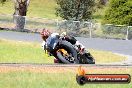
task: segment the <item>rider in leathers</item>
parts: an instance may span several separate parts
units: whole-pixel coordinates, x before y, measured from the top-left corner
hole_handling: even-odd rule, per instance
[[[85,48],[83,45],[72,36],[68,36],[66,33],[66,32],[61,33],[63,34],[56,33],[52,33],[48,30],[46,29],[42,29],[44,30],[40,33],[43,40],[42,46],[43,50],[47,50],[49,53],[49,51],[53,51],[53,48],[50,47],[54,47],[56,38],[57,38],[57,39],[61,37],[63,39],[69,42],[73,45],[81,46],[80,47],[80,48],[82,52]],[[61,63],[61,61],[59,61],[56,57],[54,61],[56,63]],[[51,54],[50,52],[49,55]]]

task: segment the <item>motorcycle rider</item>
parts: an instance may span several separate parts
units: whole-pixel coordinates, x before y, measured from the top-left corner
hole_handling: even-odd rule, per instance
[[[65,40],[69,42],[74,45],[80,46],[81,51],[83,52],[85,48],[83,45],[72,36],[67,35],[66,32],[61,33],[63,34],[56,33],[52,33],[48,30],[47,29],[43,29],[41,33],[40,33],[43,40],[42,45],[43,51],[44,49],[46,53],[46,49],[47,50],[49,55],[51,55],[51,53],[48,52],[51,51],[53,50],[49,47],[54,47],[55,44],[54,43],[56,39],[56,38],[60,38],[60,37]],[[53,62],[57,63],[61,63],[61,60],[60,62],[57,58],[53,60],[55,61]]]

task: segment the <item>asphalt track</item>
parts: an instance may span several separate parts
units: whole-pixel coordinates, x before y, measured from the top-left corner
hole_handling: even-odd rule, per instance
[[[128,60],[124,62],[120,63],[120,62],[118,63],[114,63],[110,65],[116,65],[114,64],[121,65],[126,64],[123,66],[127,65],[126,66],[129,64],[130,66],[132,63],[132,40],[122,40],[106,39],[94,38],[90,38],[76,37],[76,39],[82,43],[86,48],[91,49],[101,50],[108,51],[112,51],[110,52],[121,54],[126,55],[128,56]],[[0,31],[0,39],[7,39],[21,41],[33,42],[37,42],[41,43],[42,41],[40,34],[30,33],[15,32],[9,31]]]
[[[116,53],[124,54],[127,55],[131,55],[132,57],[132,40],[122,40],[106,39],[94,38],[90,38],[76,37],[76,39],[82,43],[86,48],[90,49],[94,49],[101,50],[110,51]],[[39,34],[31,33],[14,32],[9,31],[0,31],[0,38],[15,40],[21,41],[36,42],[40,42],[41,44],[42,40]]]
[[[107,67],[110,68],[108,67],[113,68],[129,68],[127,67],[131,68],[132,66],[132,65],[123,65],[117,64],[113,65],[109,64],[110,65],[106,64],[44,64],[30,63],[0,63],[0,66],[4,66],[15,67],[26,67],[30,66],[39,67],[77,67],[81,66],[86,67],[102,67],[100,68],[105,67]]]

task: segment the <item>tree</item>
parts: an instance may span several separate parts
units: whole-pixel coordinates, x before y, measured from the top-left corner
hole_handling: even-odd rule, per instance
[[[104,17],[103,23],[106,23],[120,25],[132,25],[132,0],[110,0],[108,9],[106,11]]]
[[[0,3],[5,4],[3,3],[7,1],[5,0],[0,0]]]
[[[13,0],[14,2],[15,11],[13,15],[13,19],[16,25],[16,27],[15,27],[18,31],[22,31],[23,28],[24,30],[25,22],[26,22],[25,18],[27,11],[27,9],[29,5],[30,0]],[[1,3],[4,4],[4,2],[8,1],[6,0],[0,0]]]
[[[94,4],[95,3],[94,0],[56,0],[56,1],[58,5],[58,7],[56,9],[56,15],[62,17],[63,19],[70,20],[80,20],[78,21],[83,20],[87,20],[92,18],[92,15]]]
[[[14,0],[15,10],[14,14],[13,15],[14,21],[16,25],[16,29],[19,31],[23,31],[21,30],[24,29],[25,23],[25,18],[27,11],[27,10],[30,0]]]

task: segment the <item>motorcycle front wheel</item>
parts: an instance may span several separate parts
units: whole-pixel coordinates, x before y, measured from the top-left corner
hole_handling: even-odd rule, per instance
[[[59,45],[59,47],[56,52],[58,59],[62,61],[62,62],[66,64],[70,64],[75,63],[73,64],[78,64],[79,62],[77,58],[77,53],[73,46],[72,45],[72,44],[67,41],[61,41]]]

